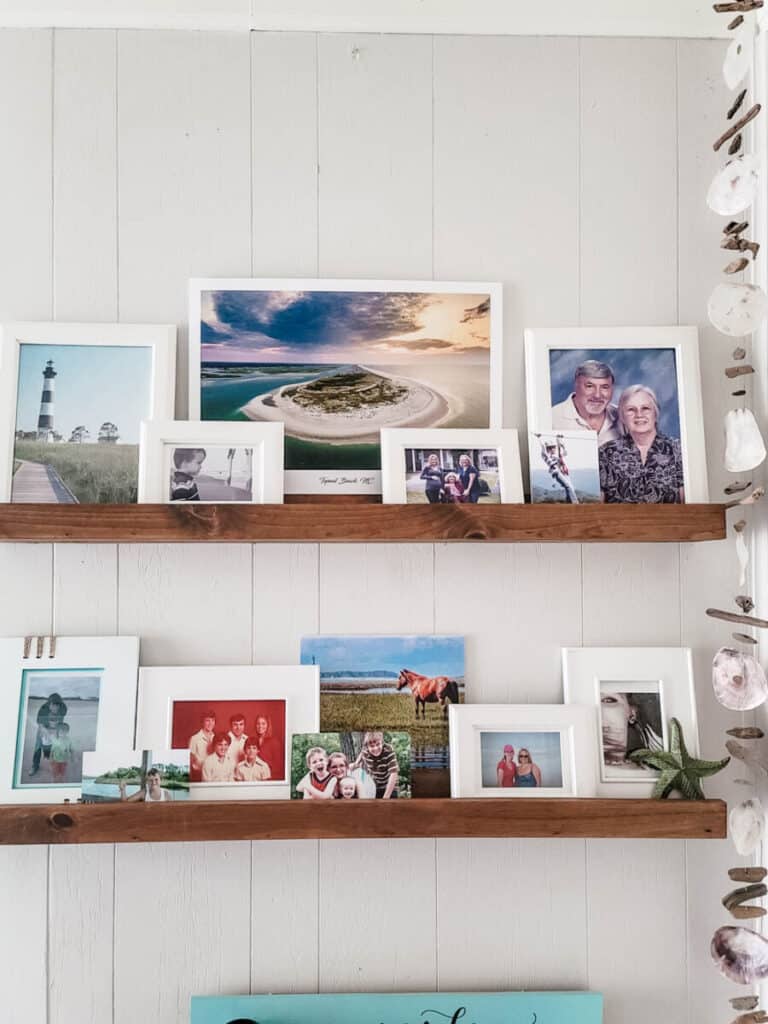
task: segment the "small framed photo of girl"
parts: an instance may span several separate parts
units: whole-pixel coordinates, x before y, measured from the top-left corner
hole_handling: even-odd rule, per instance
[[[437,429],[429,430],[407,429],[386,429],[381,432],[383,502],[399,504],[443,504],[454,505],[520,503],[524,501],[517,430],[496,429]]]

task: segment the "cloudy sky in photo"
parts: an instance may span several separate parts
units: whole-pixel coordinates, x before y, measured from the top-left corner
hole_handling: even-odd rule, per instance
[[[464,638],[459,636],[319,636],[303,637],[301,643],[301,664],[318,664],[321,672],[366,672],[382,670],[398,673],[405,668],[429,676],[444,675],[460,679],[464,674]]]

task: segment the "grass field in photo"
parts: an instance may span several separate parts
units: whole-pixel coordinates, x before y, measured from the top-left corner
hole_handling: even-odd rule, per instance
[[[447,721],[443,717],[443,711],[439,704],[428,704],[426,720],[416,720],[413,700],[409,694],[366,694],[356,698],[349,695],[320,693],[320,713],[323,729],[329,731],[349,732],[372,728],[395,732],[408,731],[414,744],[427,744],[440,746],[447,744],[448,730]]]
[[[103,443],[83,444],[67,443],[55,444],[17,440],[14,449],[15,469],[22,460],[50,465],[80,503],[107,503],[124,504],[137,502],[137,492],[139,449],[137,445]]]

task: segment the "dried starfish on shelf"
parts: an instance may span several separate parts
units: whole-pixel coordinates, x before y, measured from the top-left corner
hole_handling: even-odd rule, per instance
[[[679,792],[684,799],[693,800],[704,800],[705,796],[701,786],[701,779],[715,775],[730,763],[730,757],[715,761],[694,758],[687,751],[680,723],[675,717],[670,722],[670,746],[668,751],[653,751],[649,749],[634,750],[628,757],[637,764],[649,767],[660,773],[652,794],[652,799],[666,799],[674,792]]]

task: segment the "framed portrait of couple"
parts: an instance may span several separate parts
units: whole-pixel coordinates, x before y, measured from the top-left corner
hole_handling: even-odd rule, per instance
[[[674,327],[531,329],[525,331],[526,373],[532,501],[678,504],[708,501],[708,493],[697,328]]]

